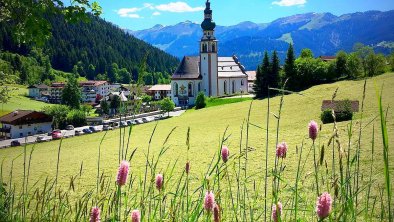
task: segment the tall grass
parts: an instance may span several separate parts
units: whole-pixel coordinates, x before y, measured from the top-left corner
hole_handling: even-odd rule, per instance
[[[167,142],[177,128],[171,129],[161,144],[159,153],[151,152],[152,140],[160,126],[160,122],[156,122],[147,147],[137,149],[145,155],[144,171],[138,175],[132,166],[125,186],[116,185],[116,172],[106,172],[100,167],[102,159],[101,146],[106,134],[98,141],[97,168],[96,186],[86,189],[78,196],[78,185],[86,170],[81,162],[80,170],[70,177],[69,185],[57,183],[59,177],[67,175],[61,175],[61,141],[59,142],[55,175],[30,182],[29,177],[34,147],[29,151],[24,147],[23,152],[12,161],[9,175],[3,175],[3,162],[0,169],[0,221],[88,221],[92,207],[101,208],[101,221],[131,221],[130,213],[136,209],[140,211],[143,221],[213,221],[213,212],[205,209],[204,197],[209,190],[215,194],[215,201],[220,209],[220,221],[393,221],[391,201],[392,196],[390,175],[387,124],[387,111],[383,110],[382,95],[378,94],[380,124],[382,135],[384,173],[373,175],[373,162],[380,160],[381,156],[376,156],[375,128],[373,124],[356,124],[352,121],[347,123],[347,131],[342,135],[335,121],[331,135],[326,142],[319,136],[317,141],[306,138],[290,149],[296,150],[295,154],[297,158],[296,175],[286,173],[287,159],[272,156],[274,147],[270,147],[269,139],[275,138],[276,146],[282,137],[280,129],[281,113],[285,106],[284,95],[292,92],[281,89],[270,89],[281,92],[281,100],[277,115],[271,113],[270,98],[267,99],[267,108],[255,107],[250,103],[248,114],[240,125],[240,136],[239,147],[229,145],[231,134],[226,127],[219,137],[216,149],[203,172],[196,172],[193,166],[195,160],[189,153],[193,136],[193,125],[188,128],[183,150],[178,152],[187,152],[186,159],[175,159],[166,153],[173,147]],[[253,174],[250,170],[250,156],[256,151],[256,147],[250,147],[249,140],[252,126],[265,130],[265,146],[258,150],[264,150],[260,172]],[[132,164],[137,148],[130,148],[129,143],[133,135],[131,127],[120,129],[118,161],[126,160]],[[332,208],[327,217],[320,218],[316,212],[316,199],[324,192],[328,192],[334,201]],[[23,158],[23,180],[21,192],[13,179],[13,167],[16,158]],[[250,112],[253,108],[267,113],[266,130],[250,120]],[[373,127],[371,147],[363,147],[360,141],[365,127]],[[160,173],[164,178],[164,185],[162,189],[156,189],[155,176]],[[222,159],[221,150],[224,145],[229,146],[230,156],[228,162]],[[270,117],[276,118],[276,133],[271,136],[269,130]],[[370,156],[369,166],[361,166],[360,159],[361,154]],[[309,123],[305,123],[305,132],[298,132],[306,137]],[[272,206],[275,206],[277,217],[272,218]],[[386,184],[380,184],[378,178],[384,176]],[[190,165],[190,171],[178,167]],[[360,152],[369,148],[372,152]],[[357,141],[355,147],[352,141]],[[293,151],[286,154],[291,156]],[[163,166],[162,162],[169,163]]]

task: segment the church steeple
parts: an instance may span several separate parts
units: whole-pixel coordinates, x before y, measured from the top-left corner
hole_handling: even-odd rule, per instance
[[[207,0],[206,3],[206,7],[204,11],[204,21],[202,22],[201,27],[204,31],[213,31],[216,26],[215,22],[212,21],[212,11],[210,7],[210,3],[209,0]]]
[[[204,19],[202,23],[201,22],[201,27],[203,31],[203,35],[201,39],[200,46],[200,52],[203,53],[217,53],[217,43],[216,39],[214,35],[214,30],[216,26],[215,22],[212,19],[212,11],[210,5],[210,1],[208,0],[206,2],[206,7],[204,11]]]

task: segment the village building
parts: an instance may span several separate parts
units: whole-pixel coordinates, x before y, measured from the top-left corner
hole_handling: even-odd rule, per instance
[[[89,103],[93,104],[100,100],[111,92],[119,90],[121,86],[120,84],[111,84],[106,81],[84,81],[79,83],[81,90],[81,103]],[[50,86],[48,90],[49,100],[52,103],[61,103],[62,92],[64,87],[66,83],[60,82],[55,82]]]
[[[200,41],[199,56],[185,56],[182,60],[177,69],[173,74],[171,80],[171,95],[172,99],[177,106],[189,106],[194,105],[198,92],[202,92],[209,97],[219,97],[248,92],[247,77],[245,69],[236,56],[228,57],[218,57],[218,41],[215,37],[214,30],[216,26],[212,19],[212,12],[209,0],[207,0],[204,12],[204,20],[201,25],[203,31],[203,35]]]
[[[28,87],[28,95],[29,97],[34,98],[40,99],[44,97],[44,96],[48,96],[48,86],[44,84],[35,84],[37,85],[32,85]]]
[[[36,134],[40,134],[50,132],[52,129],[52,117],[42,112],[33,111],[29,110],[17,110],[10,113],[0,117],[0,123],[2,123],[2,127],[0,129],[1,137],[10,139],[18,138],[35,135]]]
[[[256,79],[256,71],[248,71],[246,72],[248,76],[248,91],[249,93],[253,93],[254,92],[253,87],[254,89],[254,83]]]
[[[169,84],[157,84],[159,85],[155,85],[148,89],[148,90],[147,94],[151,96],[155,100],[160,100],[165,98],[166,97],[171,97],[171,85]]]

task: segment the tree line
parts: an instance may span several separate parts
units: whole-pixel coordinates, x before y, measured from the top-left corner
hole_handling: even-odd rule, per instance
[[[335,59],[328,61],[324,61],[321,57],[315,58],[312,51],[306,48],[302,50],[300,56],[296,59],[293,46],[290,42],[286,57],[283,67],[280,67],[280,62],[276,51],[273,51],[271,58],[266,50],[261,64],[257,67],[254,88],[256,98],[263,98],[268,96],[268,87],[273,88],[282,87],[286,82],[285,89],[293,91],[298,91],[306,89],[314,85],[332,82],[344,79],[355,79],[375,76],[381,74],[390,70],[394,72],[394,53],[386,57],[382,54],[376,54],[372,47],[364,45],[360,43],[355,43],[353,52],[347,53],[344,51],[340,51],[336,54]],[[270,95],[274,95],[276,91],[270,91]]]
[[[98,17],[90,16],[87,22],[81,22],[69,23],[63,15],[54,15],[46,14],[45,17],[51,26],[51,37],[40,47],[30,43],[20,43],[17,39],[11,22],[1,21],[0,34],[0,51],[14,53],[26,57],[31,57],[38,60],[29,62],[29,69],[21,70],[13,69],[21,74],[21,82],[28,84],[43,82],[46,80],[54,81],[56,78],[50,70],[58,70],[62,72],[77,74],[82,77],[91,80],[107,80],[111,82],[128,83],[138,80],[140,64],[145,60],[146,64],[146,73],[143,74],[146,84],[168,83],[170,78],[171,74],[178,64],[178,59],[126,33],[121,29],[108,22]],[[40,51],[44,58],[41,62],[36,57],[37,51]],[[6,62],[13,62],[7,59]]]

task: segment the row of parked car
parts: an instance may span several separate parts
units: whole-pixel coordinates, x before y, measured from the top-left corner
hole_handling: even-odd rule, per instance
[[[69,125],[64,128],[68,131],[74,130],[74,134],[75,136],[79,136],[83,134],[91,134],[96,132],[112,130],[115,128],[123,127],[127,127],[127,126],[140,124],[147,123],[152,121],[157,120],[162,118],[162,116],[157,116],[153,117],[144,117],[140,119],[121,121],[111,121],[104,123],[102,129],[99,128],[101,127],[95,126],[90,126],[81,130],[75,130],[74,126],[73,125]],[[62,138],[63,136],[61,130],[57,129],[47,134],[49,137],[50,135],[52,140],[57,140]],[[36,137],[36,142],[43,142],[49,140],[44,136],[41,135]],[[20,146],[21,144],[18,140],[15,140],[11,141],[11,146]]]

